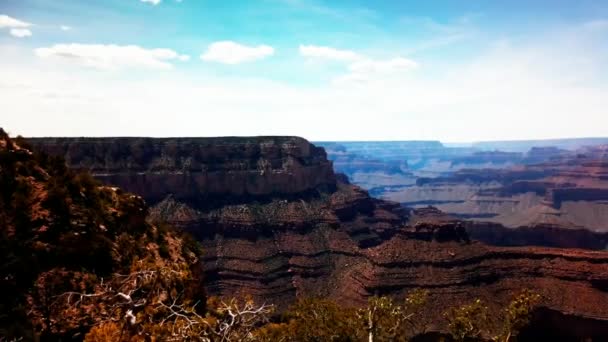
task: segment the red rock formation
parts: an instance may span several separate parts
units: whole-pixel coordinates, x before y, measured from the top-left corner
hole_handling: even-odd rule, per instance
[[[553,227],[578,230],[582,228],[601,233],[608,232],[608,164],[606,160],[606,148],[601,146],[583,149],[573,153],[561,153],[557,158],[545,163],[498,170],[463,170],[446,177],[419,179],[417,186],[395,193],[387,193],[386,197],[408,205],[420,205],[431,204],[446,212],[467,219],[501,224],[510,228]]]
[[[160,201],[170,194],[184,200],[195,201],[217,196],[225,199],[243,197],[260,197],[279,194],[284,195],[299,194],[319,188],[335,188],[335,180],[331,163],[327,160],[324,150],[296,137],[277,137],[229,138],[182,138],[178,139],[122,138],[50,138],[28,139],[33,146],[50,154],[63,155],[71,167],[88,170],[102,181],[141,195],[152,203]]]
[[[254,177],[252,187],[257,188],[257,180],[278,186],[292,177],[303,177],[294,181],[303,192],[293,197],[293,184],[286,185],[286,190],[270,186],[254,193],[265,196],[236,197],[232,202],[220,201],[220,197],[206,197],[211,203],[204,203],[196,196],[175,193],[156,204],[151,213],[152,219],[164,219],[195,234],[204,246],[205,285],[209,294],[229,296],[248,293],[258,300],[278,304],[281,309],[300,296],[328,296],[345,305],[359,305],[373,294],[402,296],[414,287],[431,289],[431,301],[425,315],[438,330],[445,325],[441,314],[448,308],[477,298],[483,299],[494,313],[499,312],[515,292],[529,287],[543,295],[543,307],[552,312],[567,314],[578,319],[599,324],[599,333],[607,334],[608,304],[608,253],[587,251],[524,247],[518,248],[491,247],[478,242],[469,241],[462,222],[433,209],[416,210],[410,214],[395,203],[373,199],[358,187],[337,181],[323,153],[312,146],[300,146],[297,151],[317,151],[309,154],[298,152],[297,163],[288,163],[270,173],[279,178],[280,182],[258,176],[260,169],[248,174]],[[237,153],[246,150],[250,140],[243,139],[239,148],[228,149],[232,154],[223,158],[224,166],[216,165],[218,179],[228,180],[233,173],[240,174],[243,165],[259,165],[256,159],[247,163],[232,163],[244,158]],[[235,187],[224,180],[222,193],[228,196],[242,194],[247,187]],[[162,184],[165,178],[171,179],[173,172],[169,168],[152,179]],[[117,168],[112,171],[127,180],[134,171],[124,172]],[[313,165],[310,173],[300,172],[302,165]],[[208,188],[200,184],[194,191],[209,193]],[[144,179],[155,171],[140,171]],[[120,164],[129,154],[123,154],[115,163]],[[273,159],[276,165],[284,165],[286,161]],[[78,141],[67,144],[77,150]],[[215,152],[212,143],[202,143]],[[112,180],[99,172],[101,180]],[[292,159],[288,153],[282,153],[283,158]],[[304,141],[297,139],[281,138],[287,141]],[[267,147],[275,152],[282,149]],[[315,168],[321,175],[311,173]],[[178,191],[181,187],[166,189]],[[203,153],[205,148],[194,149]],[[151,188],[159,185],[147,183]]]
[[[479,298],[483,299],[494,313],[499,313],[514,293],[524,288],[531,288],[543,295],[543,307],[548,310],[571,314],[577,318],[589,321],[608,318],[608,310],[602,303],[608,303],[608,253],[544,248],[508,248],[492,247],[476,242],[468,242],[463,226],[459,221],[416,211],[407,225],[399,224],[399,216],[382,202],[374,203],[372,210],[368,208],[352,209],[355,214],[340,220],[330,202],[321,207],[325,216],[316,223],[309,221],[302,222],[296,215],[289,220],[261,224],[256,228],[251,220],[246,227],[243,221],[233,226],[234,221],[220,217],[219,222],[197,221],[189,229],[216,229],[211,236],[201,236],[205,252],[204,265],[208,291],[212,294],[229,296],[249,293],[259,300],[277,303],[283,308],[300,296],[327,296],[347,305],[361,305],[371,294],[403,296],[413,288],[427,288],[433,293],[424,317],[434,317],[433,327],[440,329],[444,323],[441,317],[446,308]],[[306,210],[303,206],[298,209],[289,213]],[[299,205],[289,202],[286,207]]]

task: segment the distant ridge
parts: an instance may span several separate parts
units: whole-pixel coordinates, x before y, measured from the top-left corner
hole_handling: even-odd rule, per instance
[[[586,146],[593,145],[599,145],[608,144],[608,137],[590,137],[588,138],[574,138],[554,139],[520,140],[514,140],[510,141],[506,140],[500,141],[481,141],[472,143],[470,147],[486,150],[498,150],[510,152],[526,152],[533,147],[545,147],[549,146],[562,149],[573,150]]]

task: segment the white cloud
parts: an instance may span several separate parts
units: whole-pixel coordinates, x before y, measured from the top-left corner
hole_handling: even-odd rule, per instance
[[[0,15],[0,28],[26,28],[32,26],[32,24],[27,22],[22,21],[14,18],[7,15]]]
[[[301,56],[309,58],[330,60],[342,62],[345,62],[348,70],[347,74],[338,77],[334,79],[335,83],[355,82],[357,83],[369,81],[382,77],[390,76],[417,68],[419,64],[412,60],[401,57],[397,57],[389,59],[374,59],[355,52],[350,50],[342,50],[324,46],[308,45],[299,45],[299,51]]]
[[[356,73],[389,73],[407,71],[418,67],[418,63],[406,58],[399,57],[387,60],[363,60],[352,63],[349,67],[350,71]]]
[[[419,63],[425,67],[410,73],[411,63],[389,62],[390,58],[374,60],[387,62],[380,67],[359,64],[358,70],[372,71],[403,70],[392,77],[377,75],[371,81],[356,85],[340,84],[298,85],[294,82],[243,78],[238,76],[214,77],[201,68],[183,73],[120,73],[112,76],[83,69],[63,68],[28,57],[30,51],[18,46],[0,47],[0,108],[12,114],[2,118],[2,124],[13,133],[29,136],[118,136],[212,136],[235,135],[299,135],[312,140],[384,140],[439,139],[446,141],[462,141],[597,136],[608,136],[608,118],[604,110],[608,107],[608,83],[604,77],[608,52],[600,42],[604,39],[595,34],[563,29],[556,32],[534,35],[472,51],[472,58],[437,62],[423,59]],[[301,60],[291,66],[307,72]],[[346,72],[350,71],[348,61],[344,65]]]
[[[15,37],[22,38],[32,36],[32,32],[28,29],[20,28],[13,28],[11,29],[10,30],[10,34]]]
[[[39,48],[35,50],[36,55],[42,58],[54,58],[93,68],[107,70],[113,70],[132,67],[137,68],[160,69],[171,69],[173,66],[170,61],[179,60],[184,60],[188,58],[184,55],[180,55],[176,52],[170,49],[148,49],[133,45],[124,46],[116,45],[88,44],[58,44],[45,48]]]
[[[236,64],[258,60],[274,55],[274,48],[267,45],[247,46],[231,41],[220,41],[212,43],[200,57],[203,61],[216,62],[226,64]]]
[[[70,31],[72,28],[69,26],[65,25],[61,25],[60,28],[63,31]]]
[[[28,37],[32,35],[32,31],[28,28],[32,26],[32,24],[6,15],[0,15],[0,29],[6,28],[10,29],[9,32],[12,36],[20,38]]]
[[[409,59],[401,57],[385,60],[377,60],[367,59],[354,62],[348,65],[349,73],[338,77],[334,79],[334,84],[373,82],[374,81],[383,81],[401,77],[403,73],[418,68],[418,63]]]
[[[300,54],[305,57],[312,58],[325,59],[339,61],[355,61],[363,58],[362,56],[352,51],[348,50],[341,50],[330,47],[323,46],[309,45],[300,45],[299,50]]]
[[[181,55],[177,58],[181,61],[184,62],[190,61],[189,60],[192,58],[188,55]]]

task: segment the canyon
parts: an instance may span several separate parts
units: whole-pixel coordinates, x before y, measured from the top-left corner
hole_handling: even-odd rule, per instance
[[[64,156],[70,168],[89,171],[102,182],[139,194],[151,205],[149,221],[163,221],[188,231],[202,243],[205,290],[211,295],[226,296],[250,295],[258,301],[272,303],[283,309],[301,297],[329,297],[344,305],[361,305],[372,295],[404,296],[413,288],[429,289],[431,296],[423,317],[432,331],[445,329],[443,313],[446,309],[479,298],[495,313],[499,313],[514,294],[525,288],[530,288],[542,295],[541,314],[533,318],[533,326],[551,325],[552,329],[544,332],[574,339],[608,336],[608,280],[608,252],[542,247],[512,247],[492,246],[470,238],[474,223],[432,207],[407,208],[396,202],[373,198],[367,191],[349,182],[349,177],[334,172],[325,150],[297,137],[252,137],[248,138],[35,138],[27,139],[34,148],[51,154]],[[369,157],[358,164],[380,174],[399,174],[406,178],[415,161],[394,159],[392,164],[377,163]],[[569,184],[587,173],[555,166],[559,174],[536,175],[533,168],[522,170],[535,176],[533,187],[546,184],[547,178]],[[497,157],[478,155],[481,165],[510,165],[514,159],[527,157],[517,152]],[[513,182],[477,189],[501,194],[507,190],[519,194],[519,185]],[[550,205],[569,203],[561,187],[545,200],[553,199]],[[604,182],[602,165],[589,164],[597,173],[597,182]],[[487,221],[484,228],[505,228],[495,222]],[[418,173],[415,186],[426,186]],[[435,186],[445,178],[436,177],[429,181]],[[545,338],[542,329],[531,333]],[[575,188],[575,196],[588,196]],[[593,193],[594,200],[604,195]],[[440,163],[438,157],[428,163]],[[510,179],[507,171],[502,178]]]
[[[606,145],[588,145],[606,142],[604,138],[509,142],[491,142],[472,144],[467,147],[446,147],[437,142],[421,146],[420,142],[368,143],[333,143],[328,146],[330,159],[337,160],[336,170],[344,169],[355,183],[369,190],[372,195],[416,208],[433,206],[453,216],[469,221],[468,230],[473,237],[489,243],[501,245],[535,245],[605,249],[608,229],[608,194]],[[391,174],[380,170],[382,165],[392,165],[397,162],[402,162],[400,172]],[[366,160],[373,156],[377,159],[373,169],[358,161]],[[389,153],[375,152],[381,146],[388,146]],[[480,146],[502,150],[480,150]]]
[[[400,195],[395,194],[395,199],[411,204],[423,197],[427,198],[444,211],[475,220],[483,220],[500,223],[508,227],[532,226],[546,224],[574,228],[584,228],[598,232],[608,231],[608,163],[604,161],[605,147],[578,150],[574,156],[563,157],[542,163],[498,170],[464,170],[458,171],[447,177],[429,178],[419,178],[415,187]]]

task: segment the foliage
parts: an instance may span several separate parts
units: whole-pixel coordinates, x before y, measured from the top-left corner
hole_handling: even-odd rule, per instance
[[[263,304],[258,306],[252,299],[238,300],[233,298],[227,301],[211,297],[207,304],[208,308],[207,314],[203,320],[205,328],[204,335],[211,341],[252,341],[256,339],[253,333],[256,328],[264,324],[268,323],[269,316],[274,310],[274,306]]]
[[[359,324],[356,309],[342,307],[332,301],[325,299],[308,298],[300,300],[289,309],[283,316],[284,323],[274,324],[269,324],[263,327],[256,332],[256,337],[261,341],[301,341],[305,342],[310,341],[359,341],[364,336]]]
[[[471,303],[450,310],[445,314],[448,321],[448,328],[452,338],[456,341],[479,341],[488,340],[487,336],[493,336],[490,340],[498,342],[508,342],[515,338],[521,329],[529,324],[530,316],[542,297],[540,295],[528,289],[524,289],[522,292],[515,296],[505,309],[499,333],[493,333],[487,306],[483,305],[482,301],[478,299]]]
[[[136,302],[128,302],[131,308],[127,310],[123,318],[113,319],[104,321],[92,328],[85,338],[86,342],[107,341],[212,341],[256,341],[252,332],[258,326],[267,322],[268,315],[272,312],[272,307],[265,305],[256,305],[250,300],[241,301],[234,299],[226,302],[212,297],[207,304],[210,309],[205,315],[201,315],[196,308],[196,303],[192,306],[185,297],[178,296],[172,300],[160,298],[155,299],[152,303],[145,303],[140,299]],[[139,312],[133,312],[137,307]]]
[[[339,306],[334,302],[324,299],[301,299],[287,311],[283,318],[283,323],[274,323],[263,327],[256,332],[256,337],[261,341],[402,341],[406,341],[416,333],[416,316],[426,301],[428,295],[427,291],[417,290],[407,296],[403,304],[398,304],[390,297],[371,297],[366,307],[358,309]]]
[[[449,310],[445,317],[448,319],[448,330],[455,341],[472,341],[481,340],[485,328],[486,330],[487,318],[487,307],[483,305],[481,300],[478,299],[473,302],[460,307]]]
[[[85,342],[98,342],[115,341],[119,341],[124,340],[122,333],[123,332],[122,327],[120,324],[113,322],[105,322],[95,326],[89,331],[85,337]]]
[[[530,316],[534,309],[541,299],[540,295],[528,289],[525,289],[513,299],[505,310],[505,314],[503,326],[503,329],[499,335],[494,338],[495,341],[508,342],[519,333],[520,330],[529,324]]]
[[[148,301],[156,297],[170,298],[173,289],[188,296],[189,300],[204,299],[200,286],[198,257],[200,250],[191,243],[182,244],[181,235],[169,229],[160,230],[146,222],[147,209],[142,199],[114,188],[103,187],[87,173],[78,173],[67,168],[63,159],[29,151],[22,139],[12,140],[0,128],[0,291],[0,335],[9,340],[20,337],[30,341],[39,338],[44,340],[83,335],[92,327],[102,323],[121,321],[129,304],[105,297],[100,295],[126,287],[122,291],[134,291],[133,295]],[[123,276],[143,271],[171,270],[171,275],[157,276],[153,284]],[[132,281],[142,286],[136,291],[132,286]]]
[[[428,292],[423,290],[416,290],[407,296],[403,305],[396,304],[393,299],[389,297],[372,297],[369,301],[367,308],[358,311],[358,317],[364,322],[368,337],[368,341],[406,341],[412,334],[416,327],[416,315],[425,303],[428,296]]]

